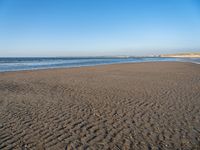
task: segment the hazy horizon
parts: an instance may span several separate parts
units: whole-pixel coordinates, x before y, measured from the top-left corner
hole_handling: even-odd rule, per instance
[[[69,1],[60,0],[56,1],[51,0],[47,1],[32,0],[28,1],[24,0],[0,0],[0,57],[75,57],[98,56],[144,56],[188,52],[200,52],[200,2],[197,0],[170,0],[166,1],[158,0],[105,0],[97,1],[87,0],[83,1],[79,0]]]

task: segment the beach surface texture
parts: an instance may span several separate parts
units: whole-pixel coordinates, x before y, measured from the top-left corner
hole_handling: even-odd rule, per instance
[[[153,62],[149,63],[120,64],[64,69],[56,69],[0,73],[0,150],[14,149],[25,150],[33,149],[37,150],[42,149],[52,150],[77,149],[109,149],[113,150],[126,149],[147,150],[156,149],[160,150],[165,149],[200,149],[200,65],[191,63],[173,62]]]

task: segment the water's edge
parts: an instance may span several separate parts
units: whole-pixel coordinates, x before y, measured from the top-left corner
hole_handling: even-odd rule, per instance
[[[21,58],[18,57],[14,58],[0,58],[0,72],[11,72],[16,71],[37,70],[45,69],[66,68],[72,68],[76,67],[93,66],[111,64],[131,63],[150,62],[167,62],[165,61],[172,62],[189,62],[193,63],[200,64],[200,58],[179,58],[159,57],[130,57],[126,58],[108,57],[79,57],[75,58],[71,57],[48,57],[50,58],[44,57],[45,58],[39,57],[27,57]]]

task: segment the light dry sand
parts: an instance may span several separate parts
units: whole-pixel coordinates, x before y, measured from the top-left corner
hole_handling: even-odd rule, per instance
[[[89,67],[66,69],[60,69],[33,71],[26,71],[6,73],[0,73],[0,150],[15,149],[48,149],[52,150],[67,149],[147,149],[200,149],[200,65],[189,63],[161,62],[153,63],[123,64]]]

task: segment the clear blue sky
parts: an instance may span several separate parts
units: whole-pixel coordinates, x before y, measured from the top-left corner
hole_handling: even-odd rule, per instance
[[[190,51],[200,51],[200,0],[0,0],[0,56],[84,56],[107,55],[143,55],[167,53],[172,53]]]

